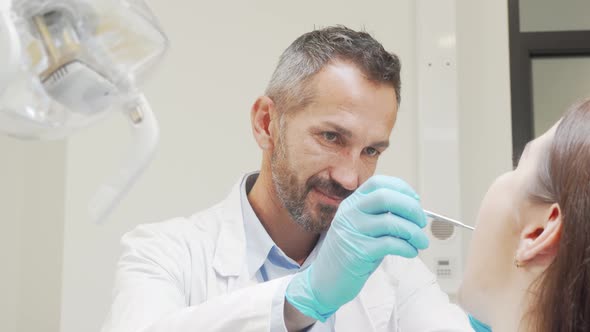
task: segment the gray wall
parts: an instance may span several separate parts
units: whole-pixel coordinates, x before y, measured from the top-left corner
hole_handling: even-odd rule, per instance
[[[3,263],[0,284],[0,330],[21,332],[36,331],[58,331],[60,324],[64,216],[65,162],[65,142],[22,142],[0,135],[0,151],[4,156],[0,165],[0,223],[2,227],[0,234],[0,259]]]
[[[574,102],[580,99],[590,97],[590,57],[560,57],[558,58],[545,58],[533,59],[532,64],[532,69],[534,124],[535,136],[539,136],[552,126]]]

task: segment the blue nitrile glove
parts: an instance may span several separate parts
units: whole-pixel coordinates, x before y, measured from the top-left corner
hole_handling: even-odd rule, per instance
[[[353,194],[341,202],[315,261],[306,270],[296,274],[288,286],[285,296],[288,302],[305,315],[324,322],[343,305],[356,297],[369,277],[376,269],[386,255],[394,255],[410,258],[417,257],[419,249],[428,248],[429,241],[422,229],[427,223],[426,217],[420,205],[418,196],[409,185],[399,179],[386,176],[374,176],[361,185]]]
[[[471,326],[475,330],[473,331],[480,332],[492,332],[492,331],[491,327],[484,323],[478,320],[470,314],[468,315]]]

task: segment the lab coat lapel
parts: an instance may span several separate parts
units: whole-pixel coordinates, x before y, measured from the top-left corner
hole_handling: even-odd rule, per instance
[[[234,186],[226,199],[222,202],[218,211],[219,215],[220,229],[216,243],[213,261],[213,267],[219,276],[228,278],[230,280],[237,280],[229,277],[247,276],[246,265],[246,243],[241,206],[241,197],[240,192],[243,176]],[[231,284],[228,284],[228,288],[233,288]]]

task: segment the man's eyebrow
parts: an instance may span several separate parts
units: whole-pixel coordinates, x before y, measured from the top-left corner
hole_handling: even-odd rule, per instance
[[[332,121],[324,121],[319,124],[325,126],[330,127],[336,132],[340,134],[349,139],[353,137],[353,133],[349,130]],[[390,143],[388,140],[384,140],[386,141],[382,141],[371,144],[372,147],[377,148],[385,149],[389,147]]]
[[[331,127],[333,130],[346,137],[349,138],[353,137],[353,133],[349,130],[331,121],[324,121],[319,124],[321,125]]]
[[[376,148],[380,148],[384,149],[388,148],[390,144],[389,141],[381,141],[371,145]]]

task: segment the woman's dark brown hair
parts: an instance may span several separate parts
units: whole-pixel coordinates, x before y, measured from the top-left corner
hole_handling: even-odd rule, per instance
[[[538,180],[531,194],[533,199],[547,203],[558,203],[561,211],[562,223],[561,237],[555,259],[533,286],[538,299],[531,312],[535,331],[544,332],[557,332],[590,331],[590,99],[586,99],[573,107],[566,113],[556,130],[554,137],[538,170]]]

